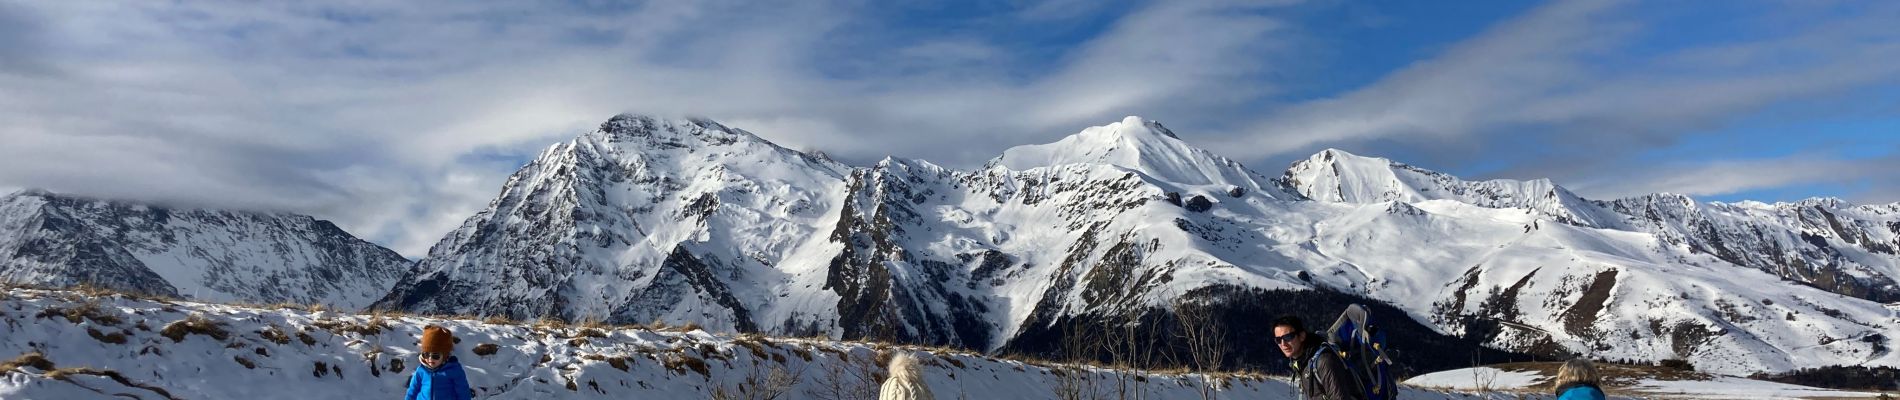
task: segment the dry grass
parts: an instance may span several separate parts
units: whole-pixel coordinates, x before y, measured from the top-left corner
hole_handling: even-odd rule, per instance
[[[113,289],[83,284],[67,289],[71,292],[86,298],[101,298],[125,295],[127,293]]]
[[[483,343],[476,346],[472,349],[473,354],[480,356],[489,356],[497,353],[499,349],[498,345],[494,343]]]
[[[615,328],[615,327],[596,317],[589,316],[578,321],[576,321],[574,325],[582,328],[598,330],[610,330]]]
[[[161,331],[160,335],[171,339],[175,342],[182,342],[187,335],[196,334],[209,336],[219,341],[223,341],[229,339],[229,334],[221,323],[211,320],[200,314],[192,314],[186,318],[166,325]]]
[[[290,339],[288,335],[284,333],[282,329],[273,324],[261,329],[257,332],[260,337],[271,342],[281,345],[289,343]]]
[[[504,315],[492,315],[482,319],[483,323],[491,325],[520,325],[519,321],[511,319]]]
[[[769,357],[768,353],[764,350],[764,346],[768,344],[762,336],[757,334],[748,334],[735,338],[731,343],[748,349],[756,359],[765,359]]]
[[[123,345],[127,343],[127,334],[120,332],[106,334],[92,327],[87,327],[87,332],[89,336],[103,343]]]
[[[265,308],[283,310],[300,311],[310,313],[316,313],[333,309],[323,303],[309,303],[309,304],[289,302],[281,302],[260,308]]]
[[[335,333],[354,333],[360,336],[373,336],[378,335],[391,328],[390,324],[383,314],[371,314],[369,320],[362,322],[357,322],[352,320],[324,319],[313,321],[310,325]]]
[[[109,313],[97,303],[96,298],[89,298],[69,308],[48,307],[41,310],[35,318],[44,318],[61,317],[72,323],[77,324],[84,320],[90,320],[96,324],[116,326],[123,322],[118,316]]]
[[[536,328],[548,330],[563,331],[569,327],[566,321],[557,318],[549,317],[542,317],[536,321],[532,326]]]
[[[794,346],[789,349],[797,356],[800,357],[803,361],[808,363],[813,360],[813,355],[806,347],[800,346]]]
[[[696,321],[690,321],[675,328],[674,332],[684,332],[703,331],[703,326]]]
[[[703,359],[684,354],[675,354],[674,357],[670,357],[662,361],[664,367],[671,371],[684,375],[687,369],[698,373],[710,380],[710,370],[708,365]]]
[[[0,362],[0,373],[15,372],[20,368],[30,366],[43,371],[50,371],[56,368],[50,360],[46,359],[42,353],[36,352],[30,352],[21,355],[11,360],[4,362]]]
[[[153,392],[167,399],[177,400],[169,392],[161,388],[132,381],[115,371],[80,367],[81,368],[68,368],[49,371],[45,376],[52,379],[71,382],[70,378],[75,375],[85,375],[105,377],[126,386],[139,388]]]

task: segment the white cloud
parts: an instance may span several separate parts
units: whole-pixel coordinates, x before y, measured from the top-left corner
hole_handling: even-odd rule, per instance
[[[1657,56],[1637,73],[1601,70],[1588,61],[1640,32],[1617,18],[1621,4],[1562,2],[1546,6],[1357,91],[1275,112],[1247,138],[1223,143],[1192,128],[1256,116],[1276,88],[1277,66],[1298,58],[1299,26],[1278,16],[1286,2],[1162,1],[1138,4],[1058,1],[1029,3],[990,22],[1067,29],[1104,13],[1126,11],[1100,32],[1048,57],[1028,57],[1006,40],[954,32],[865,44],[862,22],[878,3],[817,1],[773,4],[712,0],[634,3],[384,2],[245,4],[198,2],[0,2],[0,137],[0,187],[36,187],[93,195],[206,206],[289,211],[315,215],[413,257],[488,201],[520,159],[620,112],[710,116],[793,148],[822,150],[846,161],[867,162],[889,155],[924,158],[951,166],[974,166],[1010,145],[1043,142],[1130,114],[1162,119],[1229,157],[1257,159],[1340,142],[1422,137],[1459,146],[1496,139],[1516,126],[1553,126],[1553,135],[1593,127],[1642,127],[1666,132],[1732,116],[1780,99],[1815,95],[1893,77],[1894,39],[1878,13],[1784,36]],[[1754,66],[1802,54],[1782,69]],[[875,73],[839,75],[840,65]],[[1554,178],[1592,176],[1558,170]]]
[[[1627,156],[1674,143],[1679,136],[1706,133],[1773,105],[1900,83],[1900,33],[1890,28],[1900,9],[1884,2],[1850,17],[1788,17],[1773,29],[1734,33],[1739,39],[1715,43],[1692,42],[1683,48],[1647,48],[1650,39],[1674,37],[1673,26],[1661,25],[1643,12],[1666,7],[1652,3],[1559,0],[1502,23],[1435,56],[1400,69],[1367,86],[1341,95],[1291,106],[1268,115],[1244,135],[1233,136],[1218,146],[1244,159],[1299,155],[1325,147],[1376,147],[1393,150],[1372,152],[1401,159],[1471,160],[1496,157],[1532,146],[1561,146],[1568,156],[1546,165],[1516,166],[1557,178],[1593,175],[1593,170],[1625,161]],[[1808,15],[1776,9],[1765,14]]]
[[[915,74],[841,78],[824,72],[834,37],[876,33],[846,31],[864,5],[850,2],[800,2],[774,5],[723,1],[685,1],[602,6],[479,2],[376,2],[255,4],[151,2],[0,2],[0,21],[32,21],[1,26],[0,118],[8,121],[0,136],[0,184],[187,205],[287,211],[316,215],[412,257],[485,204],[517,163],[480,154],[525,155],[585,130],[617,112],[713,116],[795,148],[819,148],[849,161],[893,154],[955,164],[979,163],[1025,133],[1055,136],[1133,113],[1191,115],[1203,109],[1231,108],[1243,95],[1209,97],[1198,93],[1256,77],[1267,65],[1258,58],[1275,43],[1267,34],[1278,26],[1248,4],[1158,2],[1122,18],[1101,35],[1066,51],[1045,75],[1006,75],[984,61],[1008,56],[999,46],[963,36],[927,37],[850,56],[910,58]]]
[[[1881,187],[1895,187],[1890,171],[1900,170],[1900,158],[1886,158],[1867,160],[1843,160],[1810,155],[1747,160],[1725,160],[1695,163],[1679,163],[1619,171],[1617,175],[1596,177],[1571,184],[1568,188],[1588,198],[1611,199],[1665,192],[1697,196],[1725,195],[1763,189],[1770,189],[1799,184],[1839,184],[1850,185],[1871,180],[1888,180]],[[1850,200],[1870,203],[1900,201],[1900,197],[1877,201],[1877,197],[1851,196]]]

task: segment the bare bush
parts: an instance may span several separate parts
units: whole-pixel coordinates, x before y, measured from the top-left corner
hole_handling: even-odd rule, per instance
[[[754,364],[742,381],[731,387],[720,387],[714,389],[713,398],[717,400],[770,400],[785,399],[803,376],[803,368],[796,372],[788,372],[784,368],[776,366],[765,368],[758,364]]]
[[[813,398],[825,400],[876,400],[883,377],[874,357],[861,360],[853,360],[847,352],[831,352],[835,357],[834,362],[822,363],[814,386],[807,391]]]
[[[1218,374],[1212,373],[1222,371],[1228,351],[1227,342],[1228,333],[1223,321],[1216,314],[1216,307],[1210,302],[1196,302],[1189,300],[1184,296],[1176,296],[1170,303],[1170,311],[1179,325],[1174,335],[1184,346],[1195,371],[1202,373],[1204,378],[1201,382],[1198,392],[1203,400],[1213,399],[1220,388]]]

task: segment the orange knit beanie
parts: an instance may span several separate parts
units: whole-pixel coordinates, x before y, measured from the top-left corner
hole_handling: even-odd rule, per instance
[[[453,346],[453,336],[447,329],[434,325],[429,325],[423,329],[420,348],[422,352],[439,353],[446,354],[452,352]]]

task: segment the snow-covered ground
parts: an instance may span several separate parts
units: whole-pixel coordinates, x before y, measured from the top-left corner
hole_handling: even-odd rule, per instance
[[[1718,376],[1709,380],[1701,381],[1673,381],[1643,380],[1628,390],[1672,398],[1721,399],[1800,399],[1823,398],[1877,398],[1880,393],[1854,392],[1819,388],[1725,376]]]
[[[1656,377],[1613,376],[1606,378],[1613,382],[1606,388],[1614,397],[1629,398],[1702,399],[1815,399],[1878,398],[1879,393],[1836,390],[1718,375],[1688,374],[1699,377],[1695,379]],[[1523,368],[1503,368],[1486,366],[1435,372],[1414,377],[1403,383],[1415,387],[1458,391],[1520,393],[1531,395],[1545,395],[1553,373]]]
[[[963,353],[833,341],[722,335],[693,331],[532,326],[405,316],[382,317],[325,311],[247,308],[228,305],[150,300],[69,292],[10,289],[0,293],[0,357],[31,362],[14,356],[38,352],[49,365],[28,363],[0,370],[0,399],[251,399],[255,398],[398,399],[415,362],[416,342],[422,327],[433,323],[450,328],[460,341],[455,350],[479,399],[714,398],[715,391],[754,388],[780,388],[788,399],[857,399],[873,390],[884,370],[872,363],[895,351],[920,351],[927,382],[940,399],[1049,399],[1065,388],[1105,395],[1129,388],[1159,399],[1199,398],[1204,375],[1134,374],[1091,368],[1078,370]],[[1291,384],[1278,378],[1240,377],[1225,380],[1215,399],[1294,399]],[[1407,389],[1402,399],[1455,399],[1473,396]]]
[[[1546,382],[1547,378],[1533,371],[1514,371],[1488,367],[1487,366],[1436,372],[1422,375],[1406,380],[1405,383],[1414,386],[1443,388],[1459,390],[1524,390]]]

